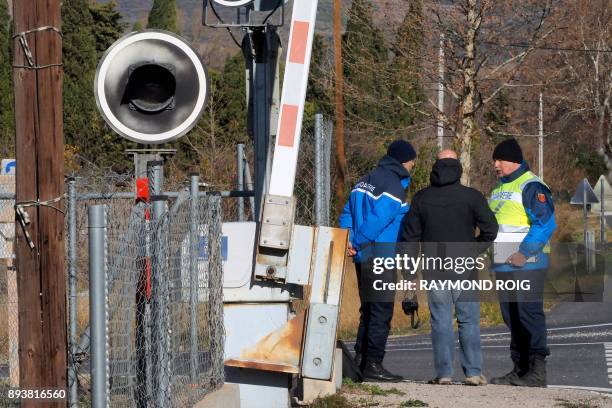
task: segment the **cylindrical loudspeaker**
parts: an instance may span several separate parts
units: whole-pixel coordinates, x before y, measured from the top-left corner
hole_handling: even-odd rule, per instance
[[[172,33],[159,30],[148,30],[128,34],[115,42],[106,52],[99,63],[94,84],[97,105],[104,119],[115,132],[128,139],[142,144],[158,144],[174,140],[184,135],[195,126],[204,111],[208,90],[208,76],[206,70],[194,49],[180,37]]]

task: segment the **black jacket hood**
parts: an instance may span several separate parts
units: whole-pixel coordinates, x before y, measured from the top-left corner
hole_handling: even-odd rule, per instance
[[[430,182],[432,186],[443,186],[458,183],[462,174],[462,167],[459,161],[455,159],[445,158],[447,159],[439,159],[434,163],[430,177]]]
[[[410,177],[410,174],[399,161],[385,154],[380,160],[377,165],[395,173],[402,179]]]

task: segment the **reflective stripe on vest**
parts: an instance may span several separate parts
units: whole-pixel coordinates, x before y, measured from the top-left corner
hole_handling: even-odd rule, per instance
[[[524,189],[528,184],[536,182],[548,187],[541,179],[531,172],[527,171],[515,180],[507,183],[500,183],[493,189],[489,203],[490,208],[494,212],[499,225],[499,232],[506,233],[528,233],[531,224],[524,206],[522,195]],[[549,253],[551,245],[547,244],[544,248],[544,252]]]

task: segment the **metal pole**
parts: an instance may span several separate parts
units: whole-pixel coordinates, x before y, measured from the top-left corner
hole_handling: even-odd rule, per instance
[[[543,145],[544,141],[543,140],[544,135],[543,112],[543,94],[544,93],[540,92],[539,97],[539,126],[538,149],[538,155],[539,177],[543,179],[544,162]]]
[[[88,219],[89,231],[89,264],[90,282],[89,286],[90,300],[91,346],[91,360],[92,408],[108,407],[108,365],[106,341],[107,333],[107,302],[106,269],[107,262],[106,255],[106,205],[95,205],[89,207]]]
[[[322,114],[318,113],[315,116],[314,130],[315,148],[315,178],[314,182],[315,188],[315,225],[319,226],[323,225],[323,216],[322,212],[323,202],[323,191],[322,187],[323,177],[323,172],[322,153],[323,149],[322,142],[323,142],[322,135]]]
[[[587,249],[587,269],[588,273],[592,273],[595,270],[596,264],[595,237],[595,234],[593,230],[589,230],[591,231],[587,231],[586,243]]]
[[[605,218],[605,191],[604,185],[606,180],[602,177],[600,185],[600,237],[601,243],[603,246],[606,242]]]
[[[585,244],[586,246],[587,233],[588,229],[588,225],[587,198],[587,190],[585,187],[583,190],[583,208],[584,228],[584,236]]]
[[[196,173],[191,175],[190,193],[191,197],[190,232],[190,309],[191,316],[190,351],[190,371],[192,383],[195,383],[197,376],[198,358],[197,347],[198,343],[197,326],[198,263],[198,230],[199,220],[198,201],[199,177]],[[238,160],[241,161],[240,152],[240,146],[239,144]],[[242,211],[242,217],[244,216]]]
[[[584,234],[585,256],[587,273],[591,271],[590,258],[591,260],[590,254],[589,233],[588,229],[588,225],[587,198],[587,190],[585,187],[583,190],[583,206],[584,228]]]
[[[166,292],[167,277],[163,275],[166,270],[165,266],[166,248],[163,241],[166,237],[164,225],[164,219],[167,197],[160,195],[163,190],[163,162],[159,161],[149,162],[152,182],[152,193],[151,197],[152,207],[153,229],[152,275],[151,282],[151,306],[152,324],[151,331],[152,359],[153,387],[155,406],[163,408],[168,406],[169,388],[168,353],[169,343],[169,337],[168,317],[166,309]]]
[[[238,144],[237,147],[237,191],[244,191],[244,144]],[[245,220],[244,207],[244,198],[240,197],[238,200],[238,218],[241,222]]]
[[[444,141],[444,125],[443,121],[444,103],[444,85],[445,65],[444,42],[444,34],[440,34],[439,53],[439,66],[438,72],[439,76],[438,89],[438,114],[437,133],[439,151],[443,149]]]
[[[68,199],[67,203],[68,209],[68,244],[69,310],[69,342],[70,346],[69,387],[69,407],[76,407],[78,402],[78,393],[77,370],[75,359],[77,351],[77,286],[76,263],[76,243],[77,239],[76,226],[76,207],[77,203],[76,196],[76,182],[72,177],[68,182]]]
[[[249,190],[253,190],[253,183],[250,171],[250,168],[245,158],[245,178],[248,191]],[[253,220],[256,220],[255,215],[255,199],[252,195],[249,199]]]

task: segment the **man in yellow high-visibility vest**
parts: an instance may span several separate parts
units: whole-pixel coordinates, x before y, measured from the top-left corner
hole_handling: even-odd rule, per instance
[[[556,227],[554,206],[551,191],[543,181],[529,170],[527,163],[523,159],[522,151],[516,139],[508,139],[497,145],[493,154],[494,167],[499,180],[492,192],[489,204],[496,216],[499,226],[498,240],[503,240],[504,234],[523,234],[507,241],[521,241],[518,249],[504,260],[495,259],[492,268],[498,280],[510,279],[529,280],[531,284],[531,290],[526,296],[519,292],[511,299],[500,297],[500,307],[505,322],[511,333],[510,354],[515,367],[508,374],[491,379],[491,383],[496,384],[538,387],[546,387],[546,358],[549,354],[547,343],[547,333],[542,294],[544,277],[550,261],[550,248],[549,241]]]

